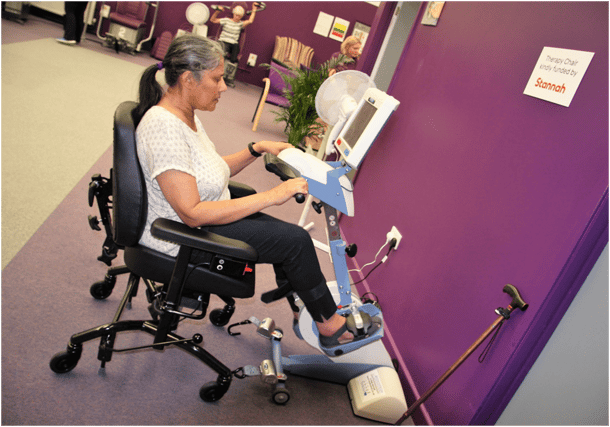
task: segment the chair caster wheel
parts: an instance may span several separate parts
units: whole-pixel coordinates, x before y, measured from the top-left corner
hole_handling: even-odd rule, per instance
[[[50,362],[50,367],[53,372],[60,374],[66,373],[71,371],[77,364],[80,358],[80,352],[72,353],[66,351],[58,353],[54,355]]]
[[[214,402],[219,400],[223,397],[227,390],[227,387],[220,384],[214,381],[207,383],[201,387],[199,394],[201,399],[206,402]]]
[[[100,281],[93,284],[90,288],[90,293],[93,297],[94,298],[100,300],[105,299],[111,295],[112,291],[112,289],[108,289],[105,282],[104,281]]]
[[[211,322],[216,326],[222,327],[228,324],[234,311],[234,307],[231,307],[232,309],[227,310],[226,306],[225,309],[216,309],[211,311],[209,317]]]
[[[101,281],[95,282],[90,288],[90,293],[94,298],[99,300],[104,299],[110,296],[113,290],[114,286],[116,282],[116,277],[111,275],[106,275],[105,279]]]
[[[273,402],[279,405],[285,405],[290,399],[290,394],[288,390],[284,388],[280,389],[277,389],[274,391],[272,396]]]

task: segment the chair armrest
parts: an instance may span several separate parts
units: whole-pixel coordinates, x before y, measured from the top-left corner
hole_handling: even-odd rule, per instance
[[[229,189],[232,199],[239,198],[251,195],[256,194],[256,190],[249,186],[248,185],[233,181],[229,181]]]
[[[207,252],[241,259],[247,261],[257,261],[258,255],[255,249],[246,243],[241,241],[229,238],[210,232],[196,228],[192,228],[182,223],[163,218],[159,218],[153,222],[151,229],[151,233],[154,237],[180,245],[184,245]]]

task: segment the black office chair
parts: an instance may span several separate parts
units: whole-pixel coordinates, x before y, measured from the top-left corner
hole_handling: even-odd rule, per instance
[[[128,331],[142,331],[154,336],[152,344],[135,348],[152,348],[160,350],[169,345],[176,345],[192,354],[218,373],[218,379],[201,386],[200,397],[205,401],[214,402],[225,394],[238,370],[232,371],[199,345],[202,341],[201,335],[196,334],[188,340],[174,333],[181,318],[202,319],[206,316],[210,295],[218,295],[226,304],[224,308],[214,310],[209,314],[213,325],[222,326],[227,324],[234,310],[235,298],[248,298],[254,296],[256,251],[246,243],[189,227],[184,224],[161,218],[154,222],[151,231],[154,237],[180,244],[179,254],[175,258],[138,244],[146,222],[147,208],[146,188],[137,155],[135,129],[139,120],[133,114],[137,103],[129,101],[121,104],[115,111],[113,168],[109,179],[93,176],[91,185],[95,189],[89,193],[89,203],[95,196],[110,240],[106,240],[101,260],[109,264],[118,250],[124,250],[125,266],[109,268],[105,281],[98,282],[91,287],[91,293],[95,298],[104,299],[111,294],[117,275],[130,273],[127,287],[113,321],[72,335],[65,351],[58,353],[51,359],[50,366],[55,373],[65,373],[74,369],[80,358],[84,342],[100,338],[98,356],[103,368],[115,352],[114,343],[118,333]],[[120,320],[122,312],[136,295],[140,278],[145,284],[151,320]],[[192,265],[189,261],[193,247],[208,253],[207,260],[202,264]],[[231,183],[232,197],[239,197],[256,192],[247,186]],[[97,221],[90,218],[93,227]]]

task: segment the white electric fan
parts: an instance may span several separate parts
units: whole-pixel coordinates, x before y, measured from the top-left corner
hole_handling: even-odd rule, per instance
[[[353,70],[346,70],[335,74],[326,80],[320,87],[316,95],[315,104],[318,115],[324,122],[333,127],[328,136],[326,147],[326,155],[332,154],[333,148],[333,143],[347,121],[358,105],[367,89],[376,87],[374,81],[366,74],[362,72]]]
[[[204,24],[209,20],[210,14],[208,7],[204,3],[196,2],[189,5],[186,11],[186,17],[189,23],[193,25],[193,33],[203,37],[207,37],[208,27]]]

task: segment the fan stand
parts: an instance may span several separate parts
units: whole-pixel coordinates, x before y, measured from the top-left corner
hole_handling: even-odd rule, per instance
[[[186,17],[189,23],[193,25],[192,33],[198,35],[202,37],[207,37],[208,32],[208,28],[205,24],[208,20],[210,15],[208,7],[202,3],[198,2],[190,4],[186,11]]]
[[[208,26],[204,24],[197,24],[193,25],[193,33],[202,37],[207,37],[208,33]]]

